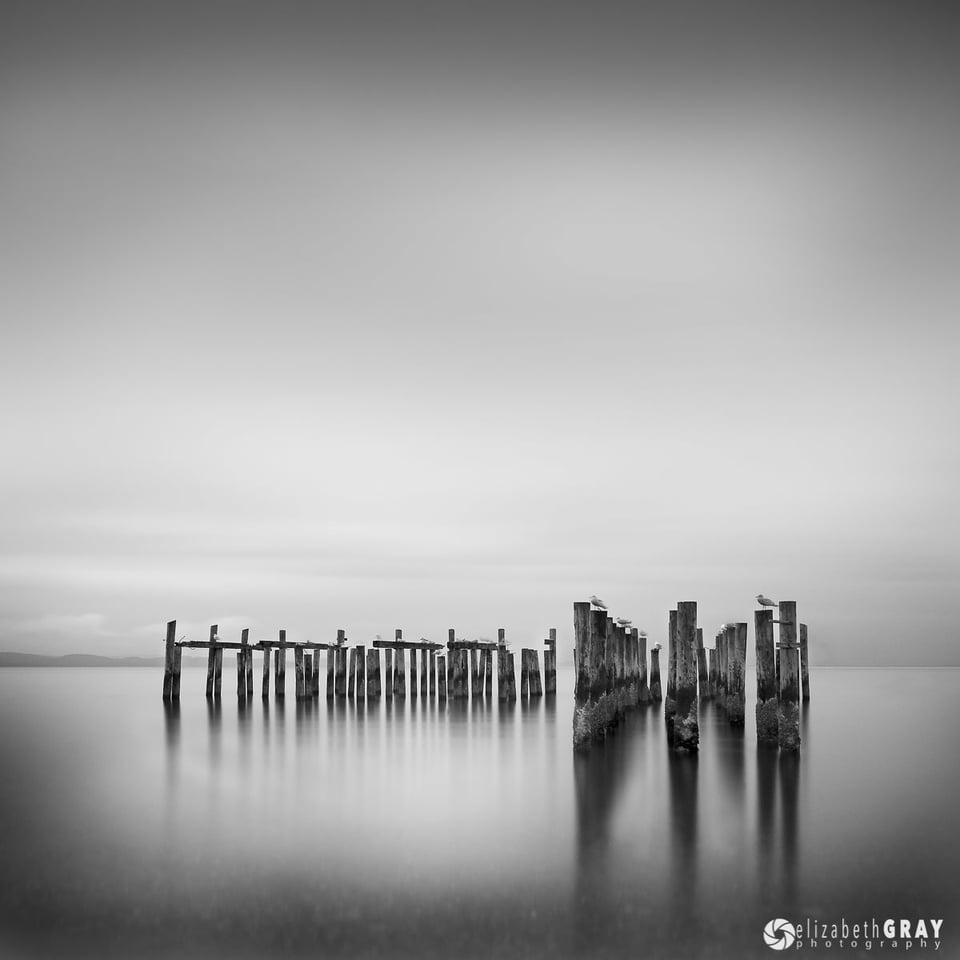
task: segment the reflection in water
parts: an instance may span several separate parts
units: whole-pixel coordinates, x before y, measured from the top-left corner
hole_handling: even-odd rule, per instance
[[[683,904],[685,909],[691,911],[691,921],[696,917],[698,841],[698,781],[699,759],[698,753],[677,753],[671,750],[668,756],[669,809],[671,832],[671,868],[672,886],[679,903]]]

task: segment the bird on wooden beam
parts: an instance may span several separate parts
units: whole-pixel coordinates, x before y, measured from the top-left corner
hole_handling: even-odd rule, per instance
[[[603,610],[607,610],[607,605],[595,595],[591,595],[590,600],[591,605]]]
[[[766,597],[762,594],[758,594],[755,599],[761,606],[768,607],[773,607],[778,606],[776,602]]]

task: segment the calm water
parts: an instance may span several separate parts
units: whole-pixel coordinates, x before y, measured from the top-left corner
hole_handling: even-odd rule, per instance
[[[636,711],[605,743],[582,757],[571,750],[572,676],[562,673],[557,700],[503,708],[495,701],[443,705],[385,701],[369,706],[252,702],[243,710],[231,695],[212,708],[203,697],[204,672],[186,669],[179,712],[164,711],[159,671],[130,669],[0,669],[3,777],[0,783],[0,954],[12,957],[644,957],[770,957],[761,933],[767,920],[944,918],[939,957],[960,957],[958,802],[960,798],[960,670],[815,670],[799,758],[758,749],[752,728],[736,733],[709,704],[701,706],[701,751],[697,757],[672,757],[666,746],[661,713]],[[835,945],[815,956],[876,956],[876,952]],[[916,944],[907,956],[934,956]]]

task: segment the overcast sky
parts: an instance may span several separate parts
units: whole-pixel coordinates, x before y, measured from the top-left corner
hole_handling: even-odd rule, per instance
[[[943,6],[920,2],[552,4],[529,16],[520,3],[31,3],[5,3],[0,40],[0,440],[0,649],[158,655],[166,619],[197,640],[217,621],[222,633],[328,640],[340,626],[357,642],[402,626],[409,637],[494,636],[501,625],[517,645],[539,641],[553,625],[569,646],[573,602],[595,592],[662,641],[670,606],[695,598],[708,639],[723,620],[752,620],[754,593],[796,600],[818,662],[957,663],[960,298],[960,33]]]

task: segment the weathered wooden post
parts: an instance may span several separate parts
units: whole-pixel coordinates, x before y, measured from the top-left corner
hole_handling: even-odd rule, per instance
[[[708,659],[707,654],[703,644],[703,632],[702,628],[697,628],[697,662],[698,674],[699,696],[700,700],[710,699]]]
[[[311,686],[311,699],[318,699],[320,692],[320,678],[319,674],[320,650],[314,647]]]
[[[279,641],[275,656],[275,699],[285,697],[285,664],[286,642],[286,632],[284,628],[279,631]]]
[[[384,687],[387,699],[392,699],[393,695],[394,674],[393,665],[393,652],[392,648],[387,648],[384,652],[385,665],[384,676]]]
[[[454,676],[457,660],[457,654],[454,647],[455,641],[455,628],[448,628],[448,637],[446,659],[446,678],[447,688],[450,698],[454,698]]]
[[[429,695],[431,699],[436,696],[437,684],[437,672],[436,651],[431,649],[429,653]]]
[[[781,601],[779,605],[780,673],[780,694],[778,710],[779,744],[782,750],[798,751],[800,744],[799,719],[800,710],[799,653],[797,642],[797,628],[796,601]]]
[[[659,660],[660,648],[655,645],[652,649],[650,655],[650,694],[652,702],[660,702],[662,699],[662,691]]]
[[[489,649],[483,651],[484,655],[483,668],[483,691],[486,697],[492,696],[493,690],[492,673],[493,651]]]
[[[592,620],[590,603],[586,601],[574,602],[574,649],[576,670],[575,689],[575,704],[573,720],[573,739],[575,747],[584,746],[592,738],[591,675],[590,671],[591,657],[591,634]]]
[[[647,704],[652,700],[649,679],[647,661],[647,636],[643,633],[638,633],[638,640],[639,691],[638,701],[642,704]]]
[[[294,649],[295,692],[295,697],[299,702],[306,698],[305,652],[301,646],[296,646]]]
[[[326,655],[326,695],[327,699],[332,699],[335,695],[335,681],[337,650],[337,646],[329,646]],[[343,631],[338,631],[338,642]]]
[[[447,676],[446,657],[442,654],[437,655],[437,695],[438,701],[446,701],[447,697]]]
[[[507,679],[506,684],[507,700],[510,702],[516,701],[517,697],[515,661],[513,652],[507,652]]]
[[[337,647],[335,669],[335,697],[339,699],[345,698],[347,694],[347,654],[346,639],[344,636],[344,645]]]
[[[664,701],[664,714],[666,725],[668,741],[672,743],[674,720],[676,709],[677,655],[677,621],[678,613],[676,609],[672,609],[669,614],[668,627],[668,654],[666,688],[666,695]]]
[[[420,693],[421,699],[426,699],[428,695],[428,650],[422,647],[420,655]]]
[[[762,608],[755,611],[757,691],[756,718],[758,742],[773,743],[778,742],[778,700],[776,682],[774,634],[772,609]]]
[[[215,644],[218,638],[218,625],[211,625],[209,633],[209,642],[206,684],[205,694],[208,699],[213,696],[214,675],[215,671],[216,651]]]
[[[366,653],[365,646],[361,644],[356,647],[357,653],[356,678],[356,699],[361,700],[365,698],[366,682]]]
[[[463,699],[469,697],[469,664],[468,651],[465,649],[459,649],[454,652],[455,667],[453,695],[455,699]]]
[[[410,656],[410,667],[409,671],[410,681],[410,694],[412,699],[416,699],[418,694],[419,688],[417,665],[417,649],[413,647],[409,650]]]
[[[164,676],[162,698],[167,701],[172,699],[176,633],[176,620],[167,622],[165,645]]]
[[[171,697],[171,701],[179,701],[180,697],[181,676],[182,656],[182,646],[176,645],[174,652],[174,658],[172,684]]]
[[[248,695],[248,686],[247,656],[248,650],[249,632],[248,628],[244,628],[241,633],[241,647],[237,652],[237,694],[239,698],[246,699]],[[252,696],[252,688],[249,692]],[[252,677],[250,687],[252,687]]]
[[[529,649],[529,655],[530,661],[528,675],[529,673],[529,693],[531,697],[539,697],[543,695],[543,690],[540,673],[538,651],[535,649]]]
[[[214,698],[218,700],[221,699],[222,681],[223,648],[219,646],[216,650],[216,655],[214,667]]]
[[[547,695],[556,694],[556,628],[550,628],[549,635],[544,653],[544,690]]]
[[[708,688],[710,693],[710,697],[714,698],[718,696],[718,686],[717,649],[715,647],[708,650]]]
[[[799,628],[800,660],[802,699],[804,702],[809,701],[810,697],[808,654],[808,640],[807,625],[800,623]]]
[[[347,671],[347,697],[351,699],[355,698],[356,690],[357,662],[357,648],[354,647],[349,649],[349,659]]]
[[[469,652],[470,688],[470,695],[476,697],[478,692],[479,682],[478,650],[472,647]]]
[[[379,699],[381,694],[380,654],[378,649],[372,647],[367,653],[367,667],[366,672],[367,680],[366,684],[367,694],[367,699]]]
[[[498,700],[503,701],[507,700],[506,687],[506,677],[507,663],[505,633],[505,628],[498,628],[497,655],[497,678]]]
[[[395,651],[394,676],[394,697],[406,698],[405,652],[404,648],[400,645],[402,641],[402,630],[398,627],[395,632],[395,640],[397,644]]]
[[[247,698],[253,698],[254,692],[253,650],[249,645],[249,630],[244,630],[242,636],[242,643],[246,644],[245,655],[246,693]]]
[[[520,698],[529,697],[530,692],[529,655],[530,651],[529,648],[521,648]]]
[[[262,662],[262,678],[261,691],[262,699],[269,700],[269,692],[271,675],[270,664],[270,646],[264,646],[262,651],[263,655]]]
[[[728,656],[729,654],[727,707],[728,721],[735,726],[742,726],[745,722],[745,663],[747,639],[747,623],[739,622],[728,628]]]
[[[697,750],[699,742],[698,707],[698,692],[697,602],[688,601],[678,603],[676,625],[677,670],[675,714],[673,728],[673,748],[677,750]]]

